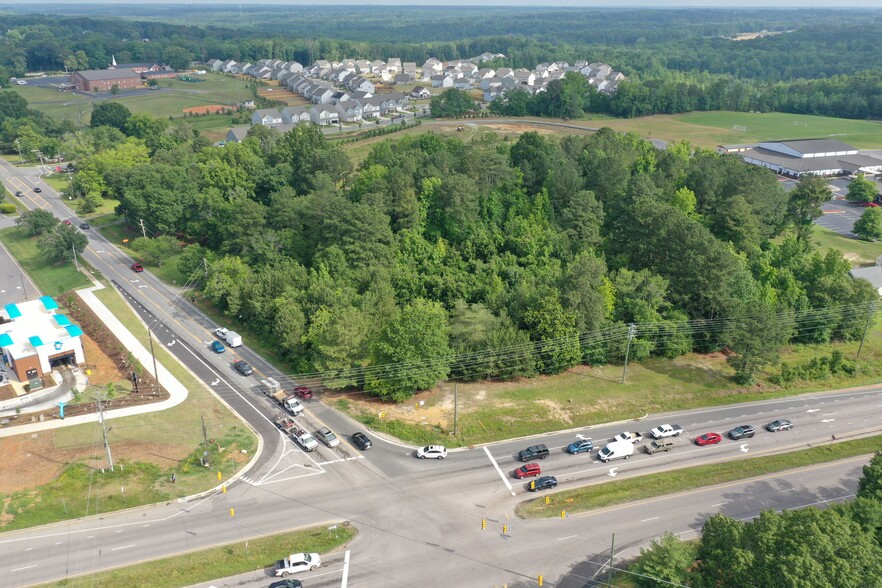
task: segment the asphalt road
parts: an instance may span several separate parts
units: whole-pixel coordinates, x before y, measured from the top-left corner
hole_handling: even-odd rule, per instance
[[[650,539],[666,529],[680,529],[686,519],[668,520],[650,506],[644,526],[632,527],[634,520],[623,521],[621,513],[579,524],[580,518],[529,522],[514,519],[514,506],[527,495],[525,485],[511,480],[517,450],[536,442],[546,443],[553,451],[541,467],[560,478],[562,488],[610,480],[611,467],[621,477],[826,443],[834,432],[838,438],[882,430],[882,388],[799,397],[656,416],[641,422],[591,428],[452,452],[444,462],[414,460],[412,449],[374,437],[374,448],[362,454],[345,442],[338,448],[304,453],[277,431],[271,421],[279,410],[255,388],[259,377],[273,376],[287,387],[293,384],[245,346],[217,355],[208,350],[214,325],[182,296],[147,273],[133,273],[128,259],[94,231],[86,231],[91,241],[83,257],[123,292],[162,343],[261,434],[264,444],[258,462],[225,493],[187,502],[174,502],[0,535],[0,584],[24,586],[308,525],[333,525],[347,519],[359,528],[359,536],[351,545],[350,580],[361,586],[426,586],[443,577],[445,583],[467,586],[532,585],[540,572],[552,585],[568,575],[585,576],[615,531],[618,543],[625,547]],[[645,431],[662,422],[677,422],[687,429],[674,452],[652,456],[639,453],[629,460],[602,465],[589,455],[566,456],[561,448],[581,434],[598,444],[624,429]],[[780,417],[793,419],[795,430],[776,434],[759,432],[754,439],[698,449],[687,439],[708,431],[722,432],[745,422],[758,426]],[[343,437],[355,430],[358,425],[314,400],[308,401],[305,415],[297,419],[310,431],[325,423]],[[47,186],[41,195],[26,190],[26,202],[76,220]],[[711,503],[737,510],[771,502],[749,503],[720,491]],[[230,368],[234,356],[252,363],[259,375],[245,379]],[[24,185],[34,181],[1,163],[3,181]],[[340,574],[333,558],[317,582],[339,582]],[[696,511],[692,501],[692,524],[701,520]],[[488,530],[480,531],[480,520],[488,520]]]

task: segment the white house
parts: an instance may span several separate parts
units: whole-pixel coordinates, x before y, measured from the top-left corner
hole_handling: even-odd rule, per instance
[[[254,112],[251,119],[252,124],[258,124],[266,126],[271,126],[281,124],[283,120],[281,113],[275,108],[271,108],[267,109],[259,109]]]

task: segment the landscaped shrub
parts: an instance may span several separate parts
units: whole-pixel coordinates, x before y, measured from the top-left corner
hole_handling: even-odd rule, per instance
[[[808,381],[822,380],[838,374],[854,375],[856,371],[856,364],[845,359],[841,351],[835,349],[828,357],[822,357],[814,358],[806,362],[791,364],[786,362],[782,363],[779,375],[774,377],[773,381],[780,385],[785,385],[797,380]]]
[[[0,203],[0,213],[9,215],[15,213],[17,209],[15,205],[11,203],[3,202],[5,203]]]

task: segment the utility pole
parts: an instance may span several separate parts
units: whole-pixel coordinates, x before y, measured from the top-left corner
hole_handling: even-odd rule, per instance
[[[144,224],[143,219],[139,219],[143,237],[146,238],[146,232]]]
[[[621,384],[625,384],[626,371],[628,363],[629,355],[630,348],[632,340],[635,335],[637,331],[635,323],[631,323],[628,327],[628,340],[626,350],[626,356],[624,362],[623,371],[621,380]]]
[[[608,586],[612,588],[613,561],[614,555],[615,538],[615,534],[613,532],[612,536],[611,549],[608,572]]]
[[[150,350],[153,362],[154,372],[155,388],[154,395],[158,396],[159,392],[159,388],[158,373],[155,353],[154,351],[152,333],[148,325],[148,336],[150,344]]]
[[[457,431],[457,410],[458,406],[457,399],[457,383],[455,380],[454,385],[454,414],[453,431],[454,437],[456,437]]]
[[[207,438],[207,434],[204,416],[202,414],[201,419],[202,429],[204,441],[204,447],[202,459],[202,463],[205,468],[210,467],[209,460],[209,447]]]
[[[108,438],[108,429],[106,428],[103,409],[103,402],[99,395],[98,401],[99,419],[102,428],[104,444],[105,447],[109,470],[114,471],[112,456]]]
[[[875,303],[870,301],[869,305],[865,327],[856,357],[856,359],[859,359],[862,349],[868,330],[871,319],[874,315],[875,311]]]

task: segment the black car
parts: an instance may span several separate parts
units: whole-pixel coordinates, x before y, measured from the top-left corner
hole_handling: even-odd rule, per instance
[[[22,191],[16,191],[15,194],[16,197],[23,197],[24,195]]]
[[[556,478],[553,476],[543,476],[538,478],[534,481],[530,482],[529,487],[529,491],[538,491],[548,489],[552,489],[556,487],[558,483]]]
[[[518,459],[522,462],[532,461],[536,459],[545,459],[550,453],[546,445],[542,444],[537,444],[519,452],[518,455]]]
[[[372,442],[364,433],[360,432],[355,432],[351,437],[352,442],[361,450],[366,450],[372,447]]]
[[[766,429],[770,432],[776,432],[781,431],[788,430],[792,429],[793,425],[791,421],[784,419],[778,419],[766,425]]]
[[[289,579],[278,581],[270,584],[269,588],[302,588],[302,584],[299,580]]]
[[[728,432],[728,436],[733,440],[739,440],[743,438],[752,438],[755,434],[755,430],[753,426],[749,425],[743,425],[732,429]]]
[[[36,187],[32,190],[36,193],[40,193],[42,192],[41,188],[37,187]]]
[[[85,230],[90,228],[90,226],[89,224],[85,222],[81,222],[79,226],[80,226],[81,229]]]
[[[237,360],[233,362],[234,369],[244,376],[248,376],[253,374],[253,368],[246,362],[242,360]]]

